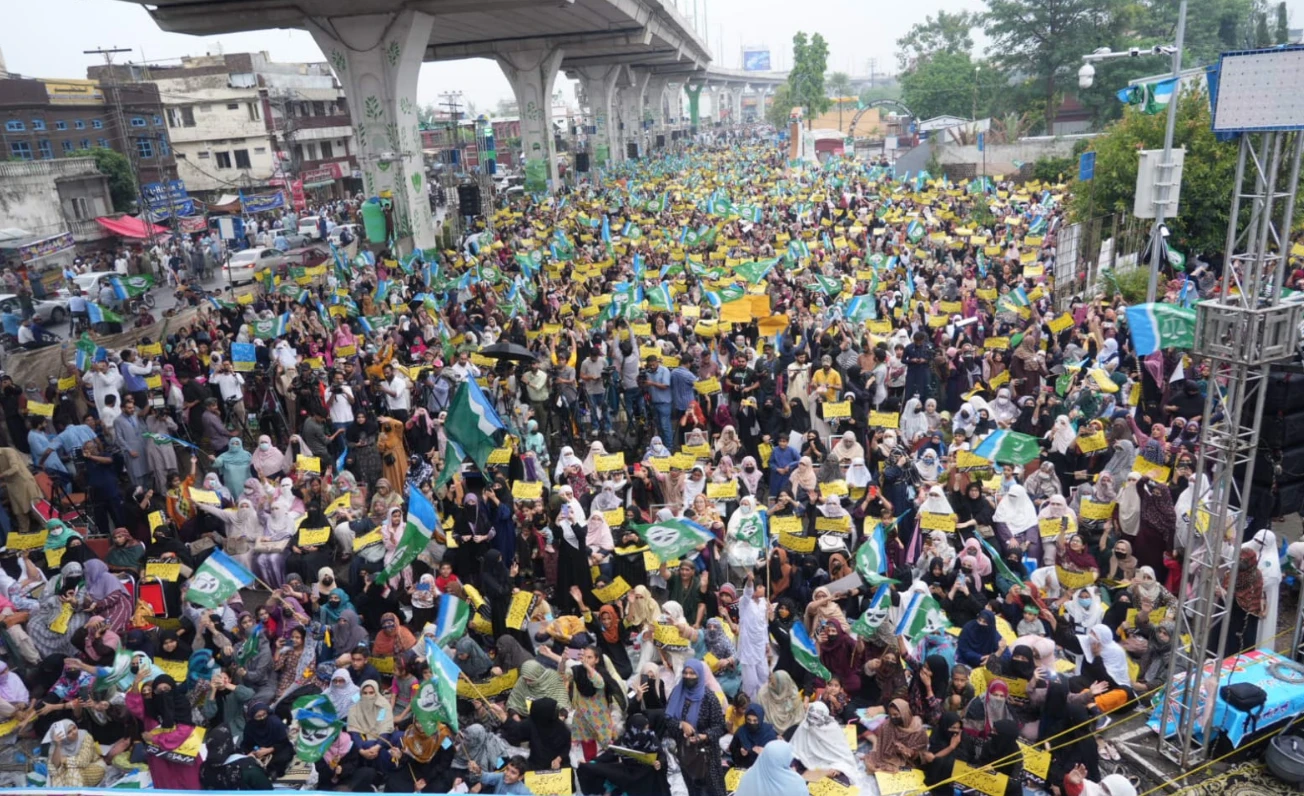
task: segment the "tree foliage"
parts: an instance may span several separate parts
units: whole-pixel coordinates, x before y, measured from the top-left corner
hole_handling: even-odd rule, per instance
[[[790,113],[795,104],[788,84],[784,83],[777,86],[765,112],[765,120],[779,129],[785,129],[789,126]]]
[[[112,202],[115,212],[129,212],[136,203],[138,196],[135,176],[129,161],[125,156],[114,150],[106,148],[93,148],[87,153],[94,159],[97,170],[107,177]]]
[[[1276,15],[1275,44],[1280,45],[1289,43],[1289,24],[1287,6],[1286,2],[1283,0],[1277,5]]]
[[[918,64],[940,53],[959,54],[970,54],[973,47],[971,31],[982,25],[982,15],[965,11],[950,13],[943,10],[936,17],[926,16],[924,22],[914,24],[907,33],[897,40],[898,51],[897,56],[899,67],[903,73],[912,70]]]
[[[827,70],[828,46],[821,34],[816,33],[809,37],[803,32],[798,32],[793,39],[793,66],[789,73],[788,80],[789,91],[795,102],[805,108],[807,119],[810,120],[828,110],[831,105],[825,85],[825,74]]]
[[[1188,255],[1215,252],[1224,247],[1237,152],[1235,142],[1218,142],[1212,132],[1208,97],[1201,89],[1183,91],[1179,101],[1173,147],[1184,147],[1186,151],[1182,180],[1178,218],[1168,219],[1170,245]],[[1094,186],[1078,186],[1073,192],[1070,209],[1073,221],[1086,221],[1093,200],[1096,214],[1132,211],[1139,160],[1138,150],[1162,148],[1166,114],[1147,115],[1130,110],[1100,136],[1093,139],[1088,147],[1097,153]]]
[[[827,81],[827,87],[829,92],[832,97],[843,97],[852,95],[852,82],[850,76],[844,72],[839,71],[829,74]]]
[[[973,62],[968,54],[941,52],[917,63],[914,69],[901,75],[900,79],[902,100],[921,120],[947,114],[969,118],[977,99],[977,71]],[[986,98],[990,93],[984,92]]]

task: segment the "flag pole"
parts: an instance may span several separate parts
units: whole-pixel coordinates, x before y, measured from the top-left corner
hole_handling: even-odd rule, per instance
[[[466,680],[471,688],[475,693],[477,698],[484,702],[487,707],[492,707],[492,702],[488,699],[471,679],[467,676],[465,672],[460,672],[460,678]]]

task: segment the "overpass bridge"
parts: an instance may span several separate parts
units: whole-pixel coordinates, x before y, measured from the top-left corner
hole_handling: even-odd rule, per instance
[[[348,96],[365,188],[370,196],[389,190],[394,198],[395,222],[400,237],[411,237],[415,247],[430,248],[436,244],[426,191],[417,113],[416,87],[422,62],[482,57],[495,59],[513,88],[520,112],[527,184],[549,191],[557,179],[551,103],[555,80],[560,71],[580,80],[596,126],[595,157],[612,163],[646,148],[650,129],[669,130],[669,120],[683,118],[678,104],[688,83],[710,81],[711,52],[670,0],[121,0],[144,6],[162,30],[201,36],[275,28],[304,29],[314,37]],[[652,127],[644,122],[649,103]]]

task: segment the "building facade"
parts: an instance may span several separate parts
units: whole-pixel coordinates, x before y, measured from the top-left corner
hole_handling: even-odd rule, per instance
[[[128,73],[132,80],[146,81],[158,87],[177,160],[178,172],[188,191],[211,201],[225,195],[285,190],[297,205],[306,197],[317,200],[346,195],[357,170],[351,121],[344,95],[326,63],[283,63],[272,61],[264,52],[183,57],[177,65],[136,65],[113,68],[115,73]],[[93,67],[92,75],[106,68]]]
[[[58,280],[60,267],[74,257],[74,247],[91,248],[110,245],[113,237],[95,219],[113,214],[108,178],[97,169],[94,159],[89,157],[57,157],[49,160],[18,159],[0,163],[0,226],[22,230],[25,236],[0,242],[0,264],[26,267],[34,275],[51,275],[46,281],[52,287]]]
[[[165,181],[176,177],[176,163],[158,89],[149,85],[116,83],[112,81],[36,79],[11,76],[0,80],[0,156],[11,161],[51,160],[83,156],[88,149],[111,148],[129,158],[141,183]]]

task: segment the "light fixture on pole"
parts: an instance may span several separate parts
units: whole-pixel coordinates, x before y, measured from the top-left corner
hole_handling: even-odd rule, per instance
[[[1176,205],[1176,194],[1171,192],[1179,187],[1173,178],[1175,164],[1172,158],[1172,143],[1175,129],[1176,113],[1180,82],[1173,85],[1173,94],[1168,103],[1166,128],[1161,159],[1155,170],[1153,209],[1154,217],[1150,238],[1151,267],[1147,291],[1147,303],[1153,303],[1156,298],[1159,272],[1166,256],[1166,243],[1167,229],[1163,223],[1170,204]],[[1156,45],[1148,48],[1132,47],[1125,51],[1114,52],[1105,46],[1081,57],[1084,62],[1078,73],[1079,87],[1085,89],[1093,86],[1095,74],[1094,62],[1123,58],[1158,55],[1168,55],[1172,62],[1172,80],[1180,81],[1182,56],[1187,10],[1187,0],[1181,0],[1178,12],[1175,43],[1171,45]]]

